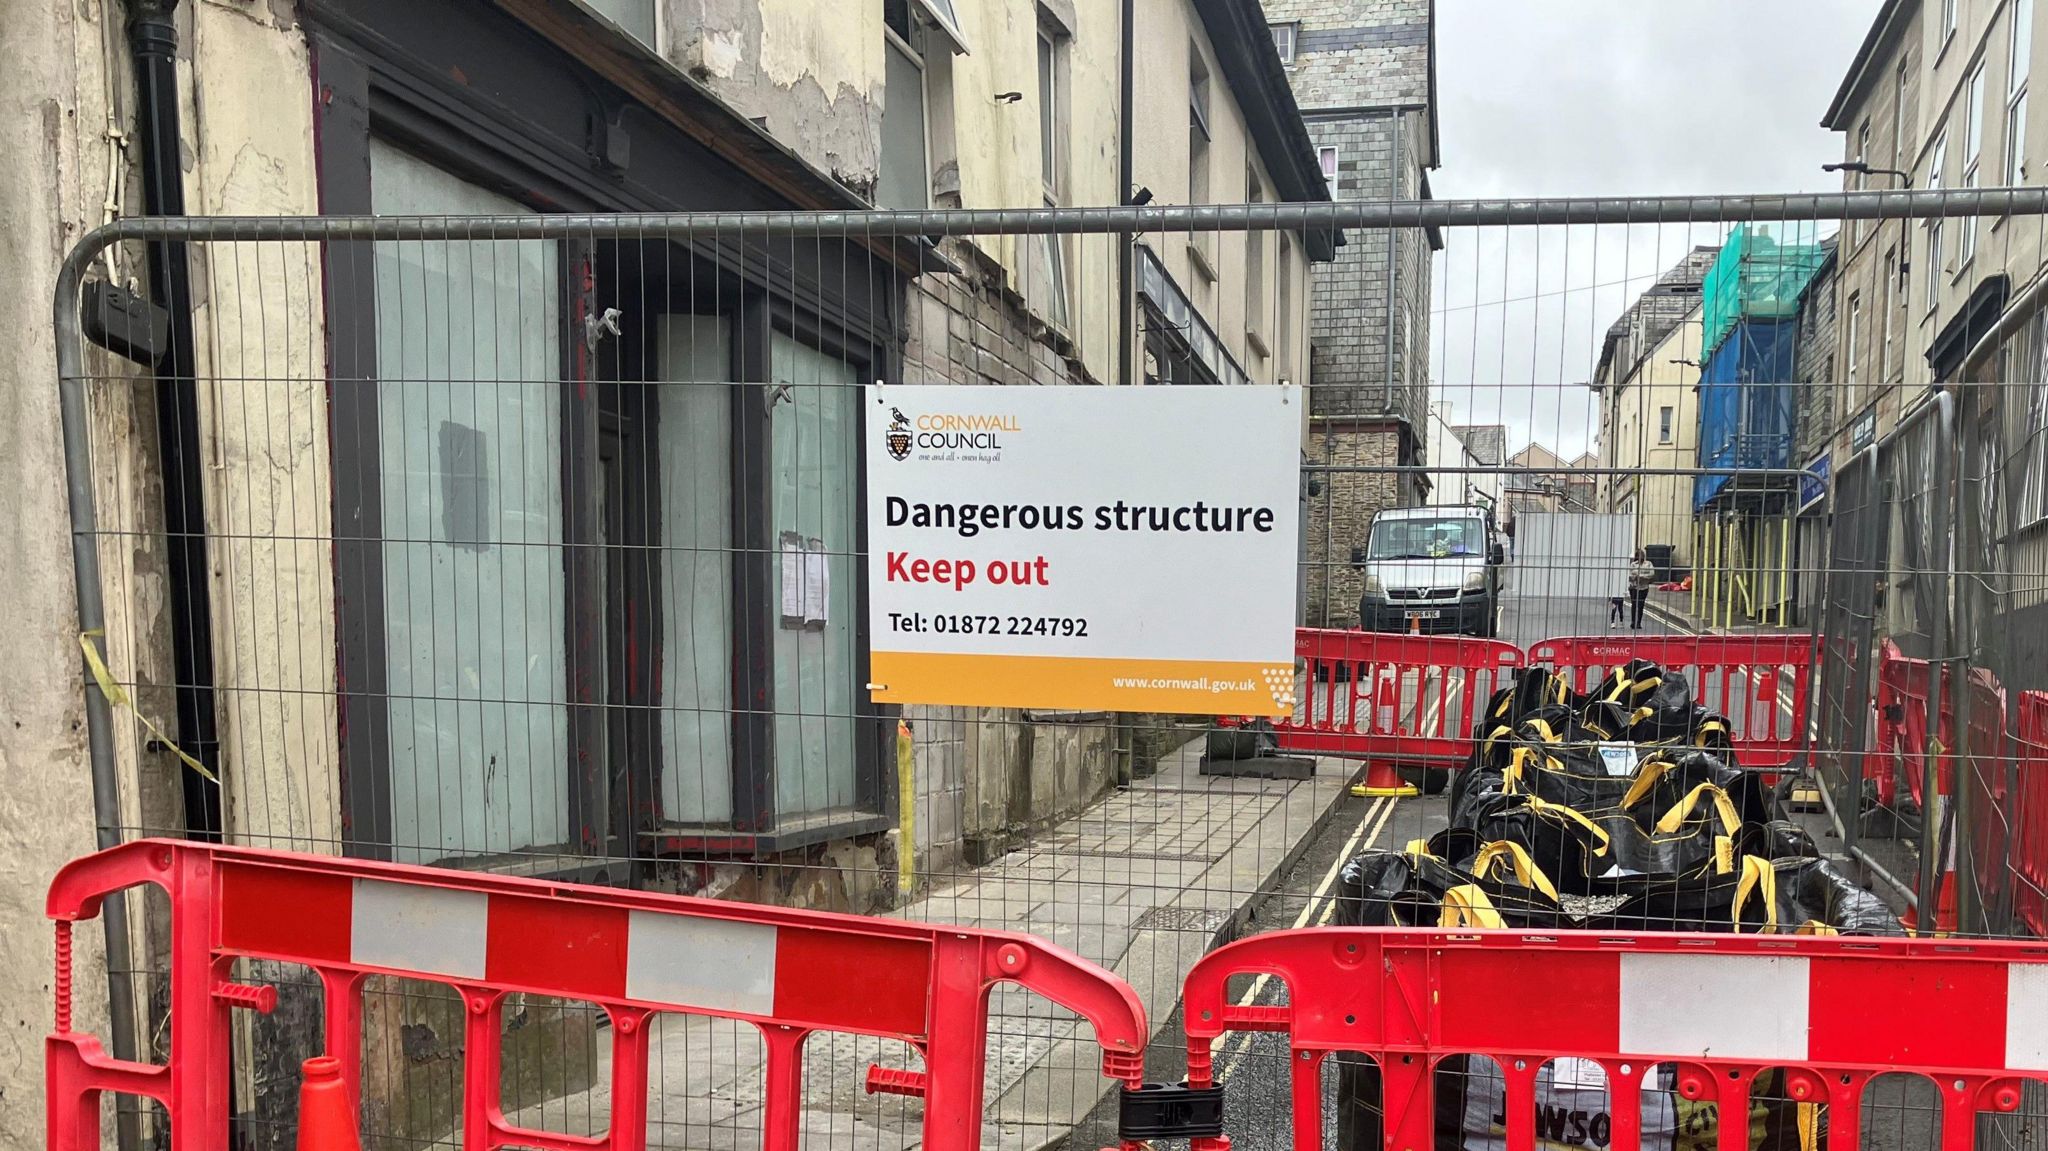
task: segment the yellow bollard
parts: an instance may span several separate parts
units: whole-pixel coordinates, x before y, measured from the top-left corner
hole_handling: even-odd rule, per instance
[[[909,896],[915,889],[915,806],[914,747],[912,731],[907,721],[899,718],[896,744],[899,797],[898,889],[901,896]]]
[[[1723,602],[1718,626],[1724,629],[1731,627],[1734,621],[1736,562],[1737,525],[1733,517],[1725,517],[1722,532],[1723,567],[1725,572],[1721,590]]]
[[[1701,561],[1703,557],[1703,539],[1702,522],[1695,513],[1691,543],[1688,559],[1692,575],[1689,596],[1689,614],[1695,619],[1699,618],[1701,592],[1704,582],[1704,569]]]
[[[1695,613],[1695,619],[1711,627],[1711,618],[1714,611],[1717,570],[1717,550],[1715,546],[1715,533],[1710,519],[1701,519],[1701,558],[1702,578],[1698,581],[1701,587],[1700,603]]]
[[[1780,563],[1781,581],[1778,620],[1778,625],[1781,629],[1789,627],[1789,611],[1793,597],[1794,581],[1795,574],[1792,560],[1794,519],[1790,514],[1781,518],[1781,532]]]

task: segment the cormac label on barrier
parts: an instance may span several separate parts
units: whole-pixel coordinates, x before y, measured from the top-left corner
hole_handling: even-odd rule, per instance
[[[867,389],[867,535],[873,699],[883,702],[1272,716],[1292,712],[1302,392],[1292,385],[1232,388],[1020,388],[876,385]]]

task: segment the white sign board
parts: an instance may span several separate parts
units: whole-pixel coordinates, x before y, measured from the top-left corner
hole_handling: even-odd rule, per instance
[[[1302,391],[1293,386],[1104,388],[874,385],[866,390],[866,512],[872,695],[877,702],[1201,714],[1284,715],[1292,713]]]
[[[1636,545],[1637,529],[1633,514],[1523,512],[1517,518],[1513,573],[1517,595],[1523,599],[1561,598],[1585,601],[1604,606],[1612,597],[1627,596],[1628,566]]]

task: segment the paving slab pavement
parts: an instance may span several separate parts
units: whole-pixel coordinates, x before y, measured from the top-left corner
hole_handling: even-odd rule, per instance
[[[1172,1014],[1182,980],[1197,959],[1244,920],[1322,827],[1352,778],[1352,764],[1325,759],[1308,781],[1204,776],[1198,772],[1203,743],[1195,741],[1169,757],[1156,774],[1112,794],[987,866],[954,877],[896,915],[910,920],[1029,932],[1116,972],[1136,990],[1156,1031]],[[1058,1142],[1105,1097],[1112,1084],[1100,1075],[1099,1051],[1077,1016],[1021,989],[1000,985],[989,997],[984,1148],[1030,1151]],[[758,1034],[746,1023],[670,1014],[652,1028],[648,1145],[704,1151],[748,1151],[761,1145],[763,1052]],[[862,1087],[869,1064],[922,1070],[917,1054],[901,1042],[820,1032],[805,1043],[803,1145],[869,1151],[902,1151],[919,1143],[922,1109],[919,1100],[867,1095]],[[609,1045],[604,1044],[593,1089],[509,1116],[517,1124],[574,1135],[601,1134],[610,1120]]]

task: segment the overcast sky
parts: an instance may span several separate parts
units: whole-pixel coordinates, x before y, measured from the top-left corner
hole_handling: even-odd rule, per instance
[[[1839,190],[1840,178],[1819,169],[1842,152],[1842,137],[1817,127],[1880,3],[1871,0],[1438,0],[1438,89],[1442,166],[1430,178],[1437,199],[1591,195],[1651,195]],[[1436,400],[1448,403],[1455,423],[1509,423],[1510,452],[1535,439],[1570,458],[1590,445],[1596,428],[1588,380],[1606,328],[1648,283],[1694,244],[1719,242],[1723,224],[1621,228],[1451,230],[1435,267],[1432,363]]]

